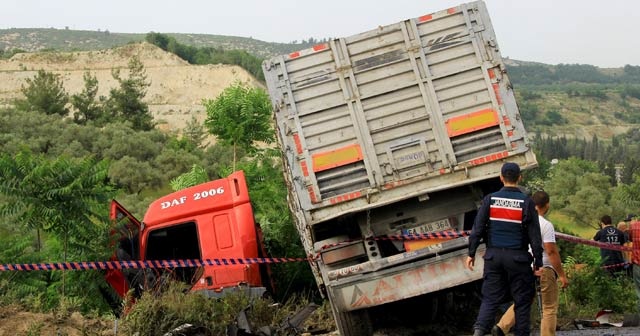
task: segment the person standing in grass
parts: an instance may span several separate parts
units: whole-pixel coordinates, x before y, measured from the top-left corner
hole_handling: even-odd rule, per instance
[[[623,232],[622,232],[612,225],[612,218],[608,215],[603,215],[600,220],[601,229],[596,234],[593,239],[599,242],[622,246],[625,244],[625,237]],[[612,275],[613,275],[623,268],[624,260],[622,252],[618,250],[614,250],[606,248],[600,248],[600,253],[603,264]]]

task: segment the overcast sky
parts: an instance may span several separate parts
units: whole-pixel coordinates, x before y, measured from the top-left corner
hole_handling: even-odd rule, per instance
[[[0,28],[68,28],[79,30],[108,30],[112,32],[145,33],[152,31],[166,33],[196,33],[250,37],[269,42],[288,42],[310,38],[345,37],[388,24],[449,8],[464,2],[458,0],[206,0],[4,0],[0,14]],[[503,56],[520,60],[541,62],[550,64],[567,63],[591,64],[602,67],[620,67],[626,64],[640,65],[640,42],[637,29],[640,25],[640,0],[486,0],[487,5]]]

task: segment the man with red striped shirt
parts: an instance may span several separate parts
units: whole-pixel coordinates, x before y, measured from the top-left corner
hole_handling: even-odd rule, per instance
[[[640,313],[640,222],[636,217],[631,223],[629,230],[632,242],[632,249],[633,279],[635,286],[636,294],[638,298],[637,307],[638,313]]]
[[[543,248],[538,216],[533,200],[517,187],[521,178],[519,165],[508,161],[502,166],[500,178],[504,186],[499,191],[485,196],[481,206],[478,210],[469,240],[469,249],[466,267],[473,271],[476,251],[483,239],[487,248],[483,257],[484,261],[482,292],[482,301],[474,328],[474,336],[482,336],[489,332],[494,324],[498,307],[512,297],[514,302],[515,314],[515,326],[513,331],[516,336],[530,335],[530,311],[535,292],[535,277],[531,265],[533,261],[536,276],[541,274]],[[530,244],[533,256],[527,251]]]

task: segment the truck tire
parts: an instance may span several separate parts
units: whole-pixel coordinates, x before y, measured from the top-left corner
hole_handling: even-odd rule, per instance
[[[373,328],[369,314],[368,309],[362,309],[353,311],[341,312],[337,314],[337,324],[341,336],[368,336],[373,334]]]

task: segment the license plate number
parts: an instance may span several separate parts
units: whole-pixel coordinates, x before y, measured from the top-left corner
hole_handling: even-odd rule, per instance
[[[402,230],[403,234],[421,234],[425,233],[443,231],[452,229],[451,223],[448,218],[428,223],[412,228]]]

